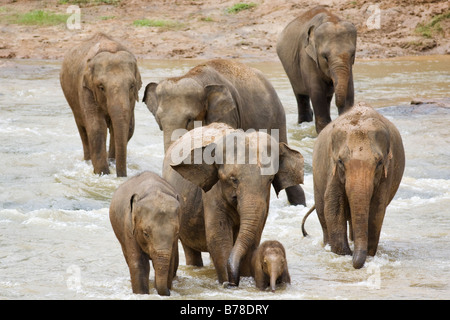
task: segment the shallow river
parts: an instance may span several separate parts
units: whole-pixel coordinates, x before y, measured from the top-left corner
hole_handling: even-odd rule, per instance
[[[279,239],[286,248],[292,284],[279,287],[276,293],[257,291],[252,278],[243,278],[238,289],[228,289],[220,287],[208,254],[203,254],[206,267],[200,268],[186,266],[181,246],[178,276],[174,281],[171,297],[163,299],[450,299],[450,108],[429,108],[389,107],[409,104],[413,98],[442,98],[450,95],[450,56],[369,61],[358,60],[354,68],[356,101],[366,100],[397,125],[403,137],[407,161],[405,173],[399,191],[387,210],[377,255],[369,258],[361,270],[353,270],[350,256],[338,256],[322,245],[322,233],[316,214],[311,215],[306,225],[310,237],[302,238],[300,227],[307,208],[289,206],[283,191],[278,199],[272,191],[269,215],[262,240]],[[109,201],[113,192],[126,178],[93,175],[91,164],[84,161],[81,143],[71,111],[62,93],[58,80],[60,61],[4,61],[0,66],[0,299],[161,299],[151,285],[151,295],[140,296],[132,295],[128,270],[118,242],[113,233],[108,216]],[[305,186],[308,208],[314,204],[311,168],[312,150],[316,135],[313,124],[296,125],[296,103],[289,83],[280,63],[248,63],[262,70],[273,83],[286,109],[290,144],[305,156]],[[162,135],[153,117],[141,101],[136,107],[136,132],[128,146],[128,176],[147,170],[160,173],[163,159]],[[139,61],[144,84],[184,73],[199,62],[193,61]],[[337,116],[333,101],[332,118]]]

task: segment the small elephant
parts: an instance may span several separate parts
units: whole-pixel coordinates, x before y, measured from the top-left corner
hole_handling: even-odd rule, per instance
[[[119,187],[114,194],[110,206],[110,220],[115,234],[121,245],[123,253],[129,268],[133,294],[149,294],[149,278],[150,268],[149,259],[152,260],[155,273],[155,287],[159,295],[168,296],[178,267],[178,243],[179,223],[181,206],[178,194],[169,183],[153,172],[145,172],[128,180]]]
[[[237,130],[225,124],[215,123],[208,126],[194,129],[187,133],[173,144],[166,154],[163,167],[163,177],[177,189],[184,201],[180,227],[180,237],[186,257],[186,264],[202,266],[201,252],[209,252],[217,272],[219,283],[229,282],[229,286],[239,286],[240,275],[251,276],[250,268],[252,253],[259,244],[269,209],[271,183],[277,194],[287,187],[303,183],[303,157],[299,152],[289,148],[284,142],[280,143],[266,133],[262,132]]]
[[[352,23],[342,20],[328,11],[324,7],[318,6],[306,12],[288,24],[279,37],[277,44],[277,53],[287,74],[292,86],[298,105],[298,123],[313,121],[313,113],[310,106],[310,99],[314,108],[316,130],[318,134],[331,121],[330,112],[330,103],[335,92],[336,105],[340,115],[354,105],[354,91],[352,69],[355,58],[357,32],[355,27]]]
[[[287,144],[286,119],[285,112],[280,100],[274,88],[262,73],[241,63],[229,60],[217,59],[196,66],[186,74],[180,77],[166,79],[159,83],[149,83],[146,87],[143,100],[155,118],[163,132],[165,153],[169,147],[181,135],[175,135],[178,129],[190,130],[194,128],[194,122],[198,121],[205,125],[217,122],[225,123],[236,129],[240,128],[244,130],[252,129],[257,130],[265,129],[269,132],[274,129],[279,129],[279,141]],[[288,200],[293,205],[306,205],[304,190],[298,185],[286,189]]]
[[[135,102],[138,101],[138,92],[142,85],[136,59],[132,53],[119,43],[102,33],[98,33],[90,39],[85,41],[69,50],[64,58],[60,74],[61,87],[74,115],[77,127],[82,141],[85,160],[92,160],[95,174],[109,174],[108,159],[116,159],[116,172],[118,177],[127,177],[127,144],[133,135],[135,122],[134,117]],[[110,139],[109,156],[106,152],[107,128],[110,132]]]
[[[405,155],[401,136],[395,125],[381,115],[372,108],[363,103],[359,103],[347,112],[340,116],[326,127],[319,135],[315,143],[313,153],[313,171],[315,206],[323,232],[323,242],[330,245],[332,252],[343,255],[352,255],[347,238],[347,220],[349,224],[349,230],[350,239],[354,241],[353,268],[360,268],[364,265],[367,255],[374,256],[377,250],[381,229],[387,206],[393,198],[400,184],[403,175],[405,164]]]
[[[290,284],[290,279],[285,250],[282,244],[279,241],[273,240],[271,241],[265,241],[254,251],[252,259],[252,275],[255,279],[256,285],[260,290],[265,290],[269,285],[272,292],[275,292],[277,282],[278,283],[286,283]]]

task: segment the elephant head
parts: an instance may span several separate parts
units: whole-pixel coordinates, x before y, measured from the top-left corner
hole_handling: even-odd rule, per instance
[[[212,216],[219,210],[225,213],[227,221],[233,221],[233,236],[230,251],[225,254],[228,258],[226,262],[229,284],[237,286],[239,283],[241,262],[245,256],[251,257],[251,253],[258,246],[268,213],[271,183],[277,194],[283,189],[303,182],[303,158],[300,153],[290,148],[284,142],[280,143],[268,134],[260,132],[245,132],[241,130],[235,130],[225,125],[215,123],[209,126],[192,130],[186,135],[191,135],[194,141],[191,145],[190,152],[185,153],[186,158],[180,157],[178,161],[171,163],[172,168],[176,170],[181,176],[203,189],[203,205],[205,209],[205,215],[210,214],[207,208],[213,211]],[[197,133],[202,133],[211,128],[218,127],[217,131],[219,135],[205,139],[196,146],[195,139]],[[177,153],[181,138],[168,151]]]
[[[155,287],[159,295],[170,296],[170,290],[176,266],[174,265],[178,256],[178,238],[179,226],[180,204],[178,199],[157,189],[156,193],[150,194],[133,194],[130,200],[130,216],[132,231],[142,251],[146,253],[152,261],[155,272]]]
[[[173,137],[172,135],[175,130],[180,129],[190,130],[194,128],[194,121],[201,121],[204,126],[218,121],[227,122],[227,117],[231,116],[231,111],[236,109],[236,104],[230,89],[223,85],[209,85],[203,86],[193,79],[188,77],[183,77],[164,80],[160,83],[151,83],[146,86],[145,92],[143,100],[152,114],[153,114],[160,128],[164,134],[164,148],[166,153],[170,145],[180,136]]]
[[[331,141],[333,175],[341,185],[349,206],[354,243],[353,264],[354,268],[361,268],[364,264],[367,254],[375,255],[379,234],[376,236],[376,244],[367,245],[370,241],[374,242],[375,240],[369,238],[369,229],[375,229],[374,224],[381,224],[384,216],[384,211],[391,198],[382,195],[387,191],[380,190],[380,184],[392,175],[390,163],[392,157],[390,129],[381,121],[373,118],[365,121],[352,120],[340,127],[335,126]],[[383,210],[380,222],[380,215],[376,215],[378,210]],[[388,189],[385,185],[384,189]]]
[[[134,129],[134,110],[135,102],[138,101],[138,92],[142,84],[135,57],[130,53],[126,51],[109,52],[109,51],[98,52],[90,53],[84,73],[82,83],[84,90],[88,90],[91,94],[85,96],[94,99],[94,103],[100,108],[99,112],[108,116],[110,120],[111,140],[110,157],[116,158],[117,176],[127,176],[127,171],[126,166],[127,144],[133,133]]]
[[[353,94],[347,95],[348,92],[353,92],[352,65],[354,64],[356,47],[356,28],[352,23],[345,21],[338,20],[324,22],[320,24],[314,24],[309,27],[305,47],[305,52],[315,63],[325,77],[332,80],[335,91],[335,103],[339,110],[344,110],[354,105]]]

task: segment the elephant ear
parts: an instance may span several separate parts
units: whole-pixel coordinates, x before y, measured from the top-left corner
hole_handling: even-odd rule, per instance
[[[207,107],[206,124],[217,122],[223,122],[224,119],[229,113],[237,108],[235,101],[230,91],[226,86],[213,84],[205,86],[206,101]]]
[[[157,122],[161,131],[162,131],[162,127],[160,123],[159,119],[157,116],[158,102],[156,93],[156,89],[158,85],[157,83],[152,82],[147,85],[145,89],[143,100],[150,112],[154,115],[155,119]]]
[[[279,144],[279,170],[275,175],[272,183],[278,197],[279,192],[284,189],[288,187],[294,186],[299,184],[303,184],[304,172],[304,161],[303,157],[301,153],[288,147],[288,145],[283,142]]]
[[[198,186],[207,192],[217,183],[218,179],[218,172],[215,163],[208,164],[204,161],[198,165],[194,159],[196,154],[203,154],[206,147],[199,148],[193,149],[186,159],[178,164],[172,163],[170,164],[172,168],[176,171],[185,179]]]
[[[307,40],[307,44],[305,48],[305,51],[308,55],[310,57],[314,60],[317,66],[318,66],[318,62],[316,48],[315,43],[314,30],[315,26],[313,24],[308,30]]]
[[[142,82],[140,73],[138,67],[137,63],[136,61],[135,68],[135,75],[136,83],[134,89],[134,93],[136,101],[137,102],[139,102],[139,90],[140,90],[142,86]]]
[[[135,210],[134,210],[138,201],[139,201],[139,197],[136,193],[132,195],[130,199],[129,209],[130,223],[133,236],[135,233]]]
[[[184,178],[198,186],[206,192],[210,190],[218,181],[218,172],[216,164],[215,153],[218,141],[222,141],[227,134],[235,131],[233,128],[223,123],[212,123],[211,125],[196,128],[186,133],[171,145],[167,151],[166,157],[170,157],[169,165]]]

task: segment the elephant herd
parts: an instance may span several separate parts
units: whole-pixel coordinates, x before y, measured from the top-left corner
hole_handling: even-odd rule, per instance
[[[150,259],[155,271],[155,287],[159,295],[169,295],[178,266],[178,241],[182,243],[187,265],[203,266],[201,252],[209,252],[220,282],[232,286],[239,286],[240,276],[253,276],[257,287],[263,290],[269,286],[273,292],[277,282],[291,283],[283,244],[275,240],[260,243],[269,210],[271,185],[277,194],[284,189],[290,204],[306,206],[305,193],[300,185],[303,181],[303,156],[288,145],[285,111],[274,88],[261,72],[236,61],[216,59],[198,65],[183,75],[147,85],[143,99],[163,133],[165,155],[162,176],[147,171],[125,181],[115,192],[110,203],[110,220],[130,271],[133,293],[149,294]],[[349,22],[343,21],[322,7],[317,7],[305,13],[290,23],[280,35],[277,52],[292,86],[298,105],[299,123],[313,120],[312,102],[318,135],[313,151],[314,206],[323,230],[323,244],[329,244],[333,252],[344,255],[352,255],[347,238],[347,223],[350,239],[354,241],[353,267],[362,268],[367,255],[375,255],[386,208],[398,189],[405,165],[404,151],[400,134],[393,124],[370,107],[360,103],[354,106],[352,67],[356,48],[356,28]],[[107,35],[100,33],[68,51],[64,59],[60,75],[61,86],[74,115],[83,146],[85,160],[92,160],[95,174],[110,174],[108,160],[115,159],[117,176],[127,177],[127,144],[134,132],[134,109],[142,83],[135,56],[127,49]],[[335,92],[339,117],[331,123],[330,101]],[[108,153],[105,140],[109,129],[110,143]]]

